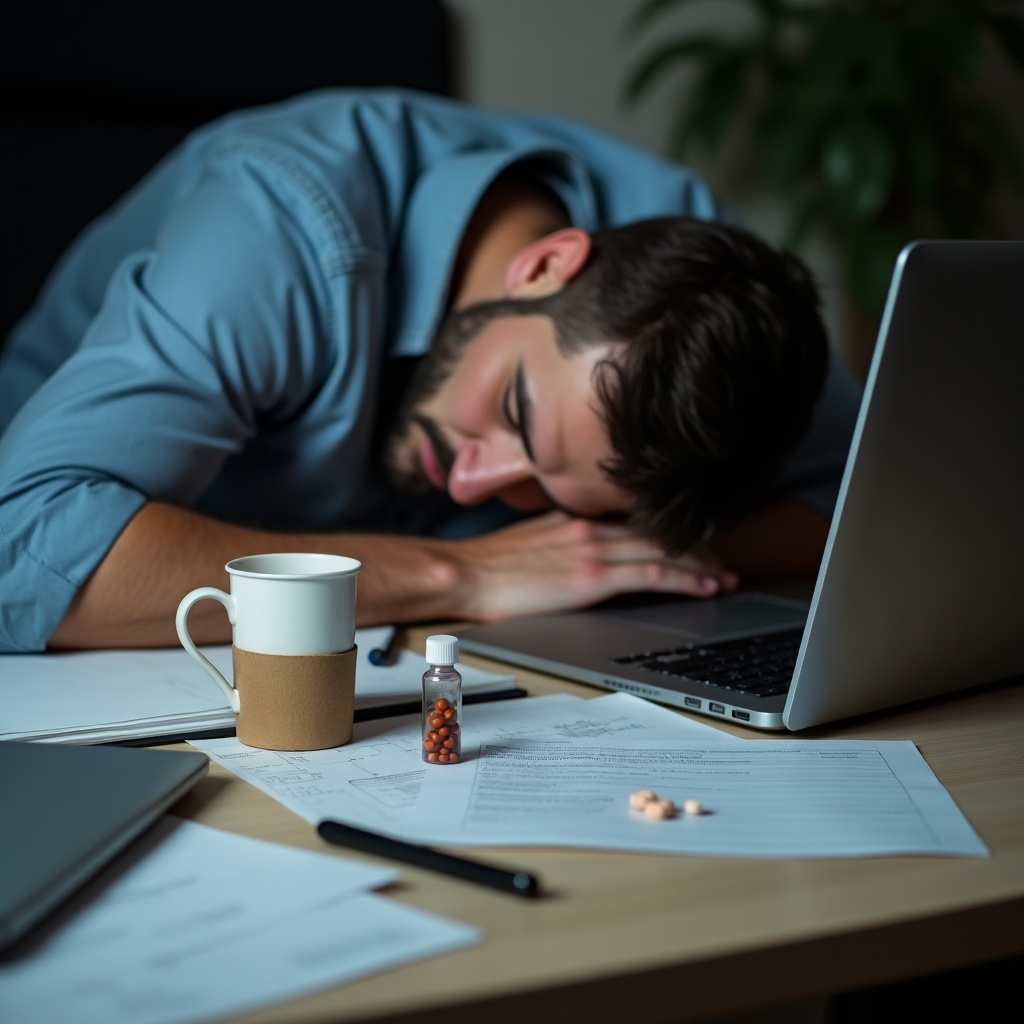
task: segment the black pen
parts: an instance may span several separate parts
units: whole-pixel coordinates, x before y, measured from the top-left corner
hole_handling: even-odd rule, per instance
[[[539,894],[539,884],[536,877],[526,872],[499,868],[451,855],[432,848],[403,841],[360,829],[329,819],[320,822],[317,827],[318,834],[328,842],[447,874],[463,880],[487,886],[521,896],[532,897]]]
[[[398,649],[399,631],[397,627],[392,627],[383,646],[374,648],[369,651],[368,658],[371,664],[380,666],[385,665],[390,665],[393,661]]]

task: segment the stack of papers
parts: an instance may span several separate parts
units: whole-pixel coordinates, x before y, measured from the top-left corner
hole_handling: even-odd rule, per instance
[[[393,881],[397,872],[333,854],[315,853],[243,837],[167,816],[132,848],[131,855],[119,861],[115,877],[105,876],[83,892],[24,948],[0,965],[0,1004],[8,1021],[66,1021],[78,1024],[183,1024],[237,1014],[380,971],[475,944],[483,937],[477,929],[404,905],[369,891]]]
[[[587,700],[562,694],[472,707],[463,716],[463,759],[458,765],[428,766],[420,759],[419,717],[357,724],[352,744],[328,750],[290,753],[255,750],[228,738],[196,742],[192,745],[312,823],[331,818],[408,840],[449,845],[533,845],[743,857],[834,857],[912,854],[986,856],[989,852],[914,745],[908,741],[802,740],[798,738],[742,740],[630,695],[616,694]],[[681,805],[690,797],[702,801],[707,813],[656,821],[629,807],[630,792],[649,788]]]
[[[219,688],[182,648],[150,650],[125,650],[0,656],[0,740],[35,740],[76,743],[94,743],[148,739],[234,729],[235,717]],[[422,675],[426,667],[422,654],[402,649],[391,666],[372,666],[365,654],[384,643],[387,627],[356,630],[358,651],[355,710],[386,707],[420,699]],[[464,694],[493,694],[513,689],[514,678],[460,665]],[[231,679],[231,649],[229,645],[203,648],[212,663]]]

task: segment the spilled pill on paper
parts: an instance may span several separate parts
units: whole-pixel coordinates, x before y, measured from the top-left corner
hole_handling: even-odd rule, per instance
[[[639,790],[630,795],[629,800],[631,807],[637,810],[643,810],[650,801],[657,799],[656,793],[651,790]]]
[[[676,812],[676,808],[674,803],[671,799],[665,798],[660,798],[649,801],[644,808],[644,813],[649,817],[656,819],[667,819],[675,816]]]
[[[655,791],[648,789],[635,791],[629,795],[629,802],[631,807],[654,819],[665,819],[674,817],[678,814],[676,804],[670,798],[659,798]],[[682,804],[682,810],[685,815],[695,816],[705,814],[702,801],[690,797]]]

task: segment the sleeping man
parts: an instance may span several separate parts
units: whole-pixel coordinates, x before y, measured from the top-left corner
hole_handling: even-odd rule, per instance
[[[497,618],[584,605],[630,590],[710,595],[734,588],[742,574],[809,572],[820,557],[859,400],[858,388],[828,349],[814,285],[802,263],[737,227],[693,173],[622,142],[554,117],[483,112],[447,99],[401,91],[328,90],[222,119],[194,133],[70,247],[0,355],[0,650],[173,644],[176,603],[196,584],[226,585],[225,561],[267,550],[334,551],[361,559],[358,623]],[[231,625],[206,601],[189,619],[196,642],[228,642]]]

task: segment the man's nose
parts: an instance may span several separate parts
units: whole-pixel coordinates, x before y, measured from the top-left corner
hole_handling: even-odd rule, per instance
[[[496,495],[501,491],[530,479],[536,474],[520,445],[513,443],[504,444],[500,439],[495,441],[473,440],[464,442],[458,450],[448,477],[448,493],[455,502],[464,505],[478,504]]]

